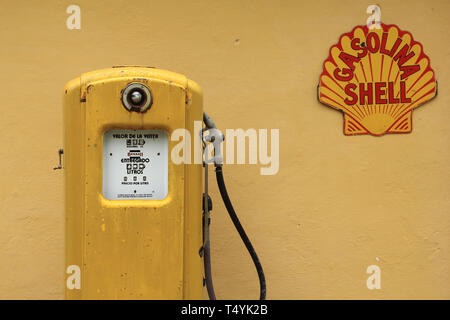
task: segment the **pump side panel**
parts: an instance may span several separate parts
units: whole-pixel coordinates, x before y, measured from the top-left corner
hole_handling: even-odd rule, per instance
[[[85,123],[84,110],[85,104],[80,102],[80,79],[78,78],[68,83],[64,89],[63,106],[64,132],[64,148],[63,163],[65,179],[65,209],[66,213],[65,218],[65,267],[75,266],[81,269],[83,263],[83,259],[84,209],[84,202],[83,198],[85,182],[84,177],[84,144],[84,135]],[[81,290],[75,288],[69,289],[65,283],[65,297],[68,299],[81,299]],[[64,279],[77,275],[73,274],[65,275]],[[83,277],[80,275],[81,287],[83,289]]]
[[[185,171],[183,165],[175,165],[170,159],[171,150],[176,143],[170,140],[170,133],[176,129],[185,127],[185,104],[186,88],[171,81],[145,78],[120,77],[85,83],[86,111],[86,133],[84,141],[85,153],[85,212],[83,254],[83,280],[82,299],[183,299],[183,267],[185,198]],[[162,200],[106,200],[102,195],[102,167],[103,133],[111,129],[156,129],[165,130],[169,136],[168,179],[168,196]],[[142,82],[150,88],[153,98],[153,106],[145,113],[128,112],[121,104],[121,91],[131,82]]]
[[[202,198],[203,190],[201,152],[201,142],[199,132],[202,126],[203,104],[203,100],[201,88],[195,83],[189,80],[188,84],[186,110],[186,127],[190,133],[191,141],[191,164],[185,164],[186,183],[185,186],[185,201],[186,205],[185,222],[185,235],[184,285],[184,299],[202,299],[203,285],[203,260],[199,254],[199,250],[202,245]],[[197,126],[194,127],[194,121],[197,121]]]

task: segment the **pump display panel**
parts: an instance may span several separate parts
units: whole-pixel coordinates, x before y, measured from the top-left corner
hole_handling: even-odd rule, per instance
[[[103,138],[103,196],[109,200],[139,199],[154,200],[160,200],[166,198],[168,191],[168,136],[166,132],[161,130],[124,130],[110,130],[105,132]]]

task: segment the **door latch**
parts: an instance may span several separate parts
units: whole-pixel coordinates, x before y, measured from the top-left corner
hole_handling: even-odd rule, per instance
[[[63,149],[59,149],[58,152],[59,160],[59,164],[58,166],[53,168],[53,170],[56,170],[63,169],[62,162],[62,155],[64,154],[64,150]]]

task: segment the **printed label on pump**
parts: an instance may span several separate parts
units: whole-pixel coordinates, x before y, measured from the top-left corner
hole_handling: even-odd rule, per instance
[[[161,130],[110,130],[104,133],[103,142],[103,196],[110,200],[141,199],[160,200],[166,198],[168,191],[168,136],[166,132]]]

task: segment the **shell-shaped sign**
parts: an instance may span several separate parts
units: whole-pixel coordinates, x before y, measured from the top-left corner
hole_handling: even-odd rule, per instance
[[[412,110],[432,99],[437,94],[437,85],[434,72],[431,68],[429,58],[424,53],[422,45],[414,40],[409,32],[403,31],[394,25],[379,24],[381,28],[370,29],[366,26],[355,27],[352,31],[341,36],[338,43],[330,47],[329,56],[324,62],[318,90],[319,101],[344,113],[344,135],[370,134],[378,136],[388,133],[408,133],[412,131]]]

